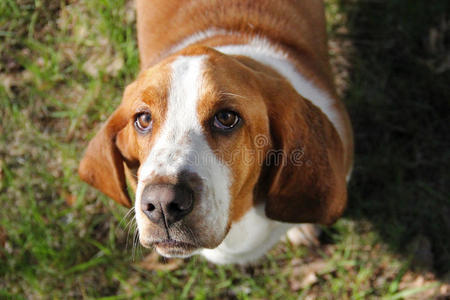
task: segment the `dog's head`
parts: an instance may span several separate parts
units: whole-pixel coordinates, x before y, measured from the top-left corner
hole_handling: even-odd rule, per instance
[[[346,200],[346,188],[341,141],[332,125],[319,109],[301,97],[285,79],[269,68],[248,58],[226,55],[206,47],[191,47],[142,72],[135,81],[126,88],[122,103],[90,143],[79,168],[80,177],[126,207],[131,205],[127,190],[125,172],[129,170],[136,175],[129,178],[137,184],[135,210],[141,244],[145,246],[155,246],[159,253],[166,256],[186,256],[201,248],[215,248],[223,241],[233,223],[239,220],[257,202],[265,202],[266,214],[269,218],[286,222],[308,222],[331,223],[342,213]]]

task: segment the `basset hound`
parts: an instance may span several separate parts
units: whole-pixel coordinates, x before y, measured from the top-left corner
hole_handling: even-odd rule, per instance
[[[79,167],[79,177],[122,205],[132,207],[132,202],[127,191],[128,185],[135,189],[134,209],[141,243],[144,247],[153,247],[164,257],[187,257],[194,254],[201,254],[214,263],[246,263],[261,257],[291,228],[298,228],[299,223],[331,224],[342,214],[347,202],[347,183],[353,164],[353,135],[348,113],[336,93],[329,64],[323,2],[319,0],[254,1],[250,0],[137,0],[137,29],[141,68],[136,80],[126,87],[122,102],[89,144]]]

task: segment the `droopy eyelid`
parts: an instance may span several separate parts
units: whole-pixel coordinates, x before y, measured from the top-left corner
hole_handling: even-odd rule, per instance
[[[151,112],[148,106],[140,105],[135,109],[135,116],[136,114],[147,113],[151,113]]]

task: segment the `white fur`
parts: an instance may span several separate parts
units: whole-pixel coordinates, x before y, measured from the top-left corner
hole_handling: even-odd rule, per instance
[[[262,256],[280,240],[280,237],[294,224],[282,223],[268,219],[265,215],[263,204],[250,209],[238,222],[233,224],[225,240],[215,249],[205,249],[200,253],[213,263],[222,264],[235,263],[242,264],[254,261]]]
[[[218,237],[224,235],[228,221],[228,216],[224,212],[229,211],[230,199],[229,191],[230,179],[228,167],[223,164],[216,158],[205,137],[203,129],[198,118],[197,107],[198,100],[201,96],[203,75],[202,73],[205,56],[193,56],[185,57],[181,56],[172,63],[172,73],[168,99],[166,118],[156,142],[140,170],[135,203],[136,217],[141,239],[149,239],[149,233],[145,231],[145,224],[150,222],[140,209],[140,200],[145,181],[150,179],[154,176],[174,176],[183,171],[195,172],[203,181],[203,189],[201,198],[194,210],[188,217],[193,215],[202,223],[201,227],[209,229],[205,234]]]
[[[199,41],[204,40],[211,37],[219,35],[224,35],[231,34],[231,32],[224,29],[218,29],[212,28],[214,29],[210,29],[203,31],[195,33],[174,46],[167,51],[167,54],[170,55],[176,52],[185,48],[190,45],[194,44]]]

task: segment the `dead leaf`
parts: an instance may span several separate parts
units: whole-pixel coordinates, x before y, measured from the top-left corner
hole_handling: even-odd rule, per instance
[[[106,66],[106,72],[112,76],[116,76],[124,64],[124,61],[121,55],[116,54],[114,59]]]
[[[319,261],[313,262],[294,268],[292,274],[295,275],[302,275],[304,276],[308,274],[313,273],[317,274],[320,273],[326,269],[327,265],[326,261],[320,260]]]
[[[3,163],[1,159],[0,161],[0,181],[2,180],[3,176]],[[0,182],[0,186],[1,188],[1,184]],[[1,130],[1,126],[0,128]]]
[[[7,238],[6,231],[3,227],[0,227],[0,245],[3,249],[5,247]]]
[[[301,282],[301,287],[303,288],[307,286],[311,285],[317,282],[318,280],[318,278],[315,273],[311,273],[307,275],[306,275]]]
[[[318,274],[323,272],[327,267],[327,263],[322,260],[303,265],[294,267],[292,271],[292,276],[289,281],[290,287],[292,291],[297,291],[301,289],[305,288],[314,284],[319,280]]]
[[[306,277],[301,278],[301,280],[291,280],[290,283],[290,287],[292,291],[298,291],[307,287],[308,286],[312,285],[318,281],[318,277],[314,273],[310,273],[305,276]]]
[[[177,269],[183,264],[183,260],[181,259],[164,259],[164,261],[163,262],[161,256],[155,251],[145,257],[138,265],[140,267],[146,270],[153,271],[153,270],[166,271],[172,271]]]
[[[76,197],[71,193],[65,190],[60,190],[60,196],[61,194],[65,201],[68,206],[72,206],[75,202],[76,201]]]
[[[67,205],[71,206],[75,203],[76,199],[76,197],[72,194],[66,194],[65,197],[64,196]]]
[[[318,247],[320,244],[318,237],[320,234],[320,228],[313,224],[304,224],[292,228],[287,232],[287,236],[290,242],[295,246],[299,246],[301,245],[309,247]]]

